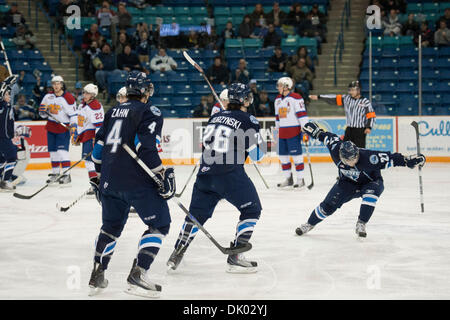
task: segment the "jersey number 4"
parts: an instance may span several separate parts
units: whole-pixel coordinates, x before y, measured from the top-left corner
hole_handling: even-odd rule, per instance
[[[120,145],[122,141],[121,134],[121,132],[123,120],[116,120],[109,133],[106,140],[106,145],[112,145],[112,147],[110,151],[112,153],[116,153],[117,151],[118,145]]]

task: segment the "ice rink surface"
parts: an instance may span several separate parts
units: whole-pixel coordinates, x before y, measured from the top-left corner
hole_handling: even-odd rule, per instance
[[[258,191],[264,209],[251,240],[254,248],[245,255],[259,263],[259,271],[254,274],[230,274],[225,272],[226,259],[200,231],[190,247],[177,271],[171,274],[166,273],[166,264],[185,216],[175,203],[170,202],[172,220],[171,229],[149,273],[151,279],[163,286],[161,299],[450,299],[450,164],[428,163],[423,170],[425,213],[420,213],[418,177],[417,169],[395,168],[384,171],[385,190],[367,227],[368,237],[363,242],[357,239],[354,231],[361,200],[356,199],[348,203],[304,237],[295,236],[295,228],[307,220],[311,212],[323,199],[335,181],[337,170],[332,163],[313,163],[315,185],[312,190],[294,191],[278,191],[275,186],[281,175],[273,170],[262,170],[272,189],[267,190],[252,166],[245,166]],[[71,188],[49,187],[30,200],[15,199],[12,194],[0,193],[0,299],[140,299],[123,292],[140,237],[146,228],[138,217],[131,216],[117,245],[107,273],[110,284],[105,293],[92,298],[87,296],[95,242],[101,225],[101,210],[95,199],[84,199],[64,214],[56,210],[56,204],[67,205],[88,189],[86,169],[73,169]],[[239,211],[223,200],[218,205],[212,218],[204,226],[225,247],[233,240]],[[45,184],[48,171],[26,171],[27,184],[17,189],[19,193],[32,194]],[[175,170],[179,192],[192,170],[192,166],[177,166]],[[189,205],[194,178],[181,198],[185,206]],[[306,184],[310,182],[309,169],[305,166]]]

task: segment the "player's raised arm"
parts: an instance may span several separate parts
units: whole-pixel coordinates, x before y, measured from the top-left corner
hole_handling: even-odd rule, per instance
[[[320,128],[319,127],[316,123],[312,122],[307,122],[309,123],[306,123],[302,130],[307,133],[311,137],[320,141],[331,150],[332,149],[333,149],[342,142],[338,135],[335,134],[330,132],[326,132]]]

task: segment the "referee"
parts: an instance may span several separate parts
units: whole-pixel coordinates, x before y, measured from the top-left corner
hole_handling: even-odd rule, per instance
[[[320,99],[330,104],[341,106],[343,106],[346,114],[346,124],[347,126],[345,132],[344,141],[352,141],[357,146],[361,148],[365,148],[366,142],[366,135],[370,133],[375,121],[376,116],[373,108],[370,102],[367,98],[361,96],[361,87],[359,81],[353,81],[348,85],[348,95],[311,95],[308,97],[312,100],[316,100]]]

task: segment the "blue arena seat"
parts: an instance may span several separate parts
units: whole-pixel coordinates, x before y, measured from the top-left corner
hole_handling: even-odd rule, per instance
[[[196,95],[206,95],[211,93],[211,91],[208,85],[206,84],[194,84],[193,86],[192,84],[193,91],[194,91]]]
[[[192,105],[191,100],[189,97],[182,97],[176,96],[172,98],[171,101],[172,106],[177,107],[183,107],[187,106],[189,107]]]
[[[174,86],[174,91],[176,94],[185,95],[193,95],[194,93],[192,86],[188,84],[178,85],[178,84]]]

